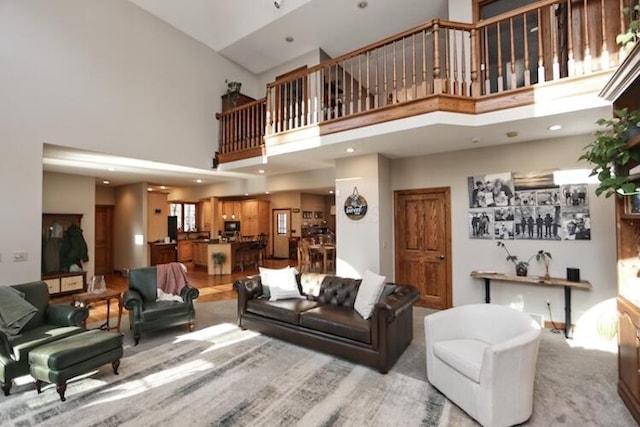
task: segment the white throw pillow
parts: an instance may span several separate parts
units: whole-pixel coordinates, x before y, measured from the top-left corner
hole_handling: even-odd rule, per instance
[[[259,268],[262,284],[268,287],[270,294],[269,301],[274,301],[291,298],[301,298],[302,296],[299,291],[296,279],[296,274],[297,270],[289,267],[281,269],[271,269]]]
[[[367,270],[363,277],[355,299],[354,308],[364,319],[369,319],[371,316],[376,303],[377,303],[384,288],[386,277],[378,275],[368,270]]]

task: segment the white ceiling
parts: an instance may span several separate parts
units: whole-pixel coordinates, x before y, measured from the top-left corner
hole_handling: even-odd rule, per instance
[[[447,0],[369,0],[366,9],[359,9],[357,0],[281,0],[282,6],[277,10],[272,0],[233,0],[224,2],[219,0],[128,0],[247,69],[259,73],[316,49],[322,49],[333,58],[435,18],[447,18]],[[205,183],[214,183],[256,174],[260,168],[268,175],[333,167],[335,159],[351,155],[344,152],[347,146],[355,146],[357,154],[379,153],[389,158],[397,158],[587,133],[595,131],[595,121],[608,113],[610,107],[602,106],[577,112],[575,107],[546,114],[527,114],[521,117],[501,118],[482,122],[483,118],[459,115],[458,120],[442,120],[444,113],[432,113],[429,123],[422,118],[406,119],[403,128],[387,124],[377,125],[369,137],[365,131],[357,134],[341,133],[349,138],[348,142],[341,141],[339,136],[323,137],[323,145],[314,149],[269,157],[264,165],[261,159],[219,167],[217,171],[176,168],[151,162],[136,166],[128,159],[49,146],[45,147],[45,170],[59,172],[95,176],[98,184],[104,179],[111,180],[111,186],[139,182],[171,186],[193,186],[198,178]],[[564,126],[562,130],[550,133],[547,127],[558,122]],[[505,137],[506,131],[516,131],[520,134],[514,138]],[[114,163],[120,165],[114,173],[106,169]],[[293,43],[284,42],[287,35],[295,38]]]

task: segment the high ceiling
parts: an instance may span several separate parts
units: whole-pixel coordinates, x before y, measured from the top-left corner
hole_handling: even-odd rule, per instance
[[[333,57],[349,52],[437,17],[448,17],[447,0],[279,0],[280,8],[275,8],[273,0],[234,0],[225,2],[210,0],[128,0],[233,61],[257,74],[314,50],[321,49]],[[167,164],[156,169],[152,163],[136,167],[130,164],[131,159],[100,157],[99,153],[74,152],[51,146],[45,147],[45,170],[95,176],[98,183],[108,178],[112,185],[145,182],[175,186],[191,186],[199,179],[206,183],[222,182],[250,174],[255,176],[261,168],[268,175],[332,167],[336,159],[347,156],[344,150],[347,145],[356,147],[358,154],[379,153],[390,158],[406,157],[494,145],[589,133],[595,129],[595,121],[609,112],[606,103],[587,110],[575,105],[562,106],[555,103],[552,111],[531,110],[512,115],[500,113],[492,118],[433,112],[428,119],[418,117],[407,119],[403,129],[384,123],[368,132],[340,141],[341,136],[325,137],[321,146],[311,150],[269,157],[267,164],[247,162],[242,166],[234,165],[232,170],[223,165],[216,171],[181,168],[171,171]],[[71,166],[74,160],[85,155],[92,159],[85,164],[103,164],[100,168]],[[115,161],[128,164],[110,177],[104,166]],[[562,124],[562,130],[550,133],[547,128],[553,124]],[[518,131],[518,137],[506,137],[507,131]],[[426,142],[424,130],[427,126],[429,138]],[[284,40],[290,36],[295,40],[289,43]]]

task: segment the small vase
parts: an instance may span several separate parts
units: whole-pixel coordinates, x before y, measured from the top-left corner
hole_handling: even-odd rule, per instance
[[[516,275],[519,276],[523,277],[527,276],[528,270],[526,266],[516,266]]]

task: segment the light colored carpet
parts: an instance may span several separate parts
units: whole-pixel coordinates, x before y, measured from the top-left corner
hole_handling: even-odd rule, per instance
[[[124,317],[125,354],[117,377],[107,364],[98,371],[69,383],[66,402],[60,402],[54,386],[47,386],[38,396],[30,382],[14,388],[10,397],[0,396],[0,426],[71,425],[75,426],[160,425],[270,426],[275,425],[332,426],[388,425],[417,426],[476,426],[475,422],[426,382],[422,318],[430,312],[416,307],[414,313],[414,340],[390,373],[384,376],[374,370],[248,331],[240,331],[235,325],[236,301],[197,303],[197,330],[190,334],[180,327],[144,335],[136,348]],[[536,380],[534,413],[527,426],[631,426],[636,425],[616,393],[616,355],[599,351],[570,348],[563,336],[545,331],[541,345]]]

